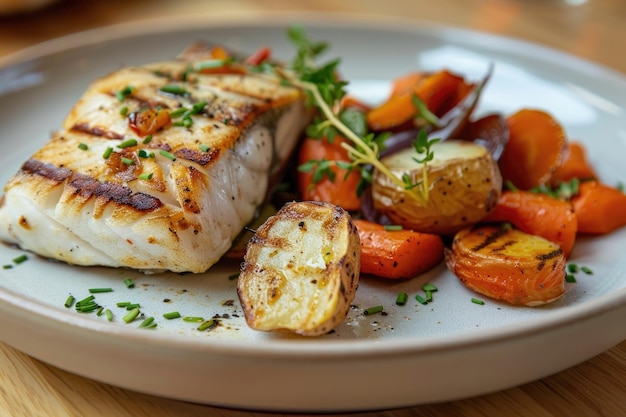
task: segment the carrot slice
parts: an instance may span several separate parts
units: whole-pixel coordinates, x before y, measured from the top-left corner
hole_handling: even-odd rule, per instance
[[[510,222],[521,230],[527,233],[540,236],[560,246],[566,256],[570,255],[575,243],[578,226],[578,219],[570,202],[557,199],[548,195],[519,190],[521,191],[503,191],[495,207],[482,221],[489,222]]]
[[[596,181],[587,181],[581,183],[579,187],[579,193],[571,199],[575,213],[578,219],[578,231],[581,233],[594,234],[606,234],[626,225],[626,194],[616,188],[607,185]]]
[[[361,243],[361,272],[391,279],[401,279],[412,278],[427,271],[440,263],[443,258],[443,241],[439,235],[421,233],[410,230],[400,230],[394,231],[386,230],[384,226],[376,223],[355,219],[353,221],[358,230]]]
[[[567,147],[564,160],[560,167],[558,167],[553,176],[551,181],[552,185],[557,185],[560,183],[569,181],[575,178],[581,180],[585,180],[597,178],[596,174],[594,169],[588,160],[586,154],[586,150],[583,144],[576,142],[570,142]]]
[[[413,93],[414,89],[429,75],[425,72],[419,71],[417,72],[412,72],[398,77],[393,80],[392,85],[391,96],[395,96]]]
[[[392,95],[382,104],[372,109],[367,115],[368,126],[373,130],[380,131],[393,129],[411,120],[416,114],[418,110],[413,103],[413,94],[417,95],[424,103],[430,111],[437,115],[441,114],[442,107],[448,108],[451,100],[456,100],[460,84],[464,83],[464,79],[446,70],[441,70],[420,80],[416,76],[417,83],[412,90],[403,85],[398,88],[398,93]]]
[[[562,296],[565,290],[565,277],[566,259],[561,249],[555,244],[539,236],[529,234],[513,228],[490,226],[484,226],[476,228],[466,228],[456,234],[450,250],[446,250],[446,263],[449,269],[469,288],[481,294],[516,305],[534,306],[551,302]]]
[[[506,119],[509,129],[509,140],[499,160],[499,166],[504,180],[512,182],[519,189],[527,190],[539,185],[548,184],[557,168],[561,165],[566,147],[566,137],[562,126],[549,114],[540,110],[528,109],[523,109],[511,115]]]
[[[349,211],[359,209],[361,205],[361,200],[357,193],[357,188],[360,181],[360,175],[359,171],[353,171],[346,177],[346,170],[336,165],[335,161],[350,161],[347,151],[340,144],[346,140],[336,136],[331,144],[326,138],[316,139],[308,138],[303,141],[299,150],[298,161],[300,167],[310,162],[312,170],[306,171],[299,170],[297,177],[298,186],[303,200],[319,201],[332,203]],[[326,174],[317,182],[315,176],[315,170],[320,168],[322,162],[329,164],[328,170],[334,178],[332,179]]]

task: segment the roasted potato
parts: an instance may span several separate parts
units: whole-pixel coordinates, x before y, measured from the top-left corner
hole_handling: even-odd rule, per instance
[[[261,226],[249,241],[238,281],[237,292],[247,323],[251,328],[264,331],[283,330],[307,336],[314,336],[327,333],[343,321],[353,300],[359,279],[360,265],[360,242],[358,232],[348,212],[337,206],[328,203],[314,202],[295,202],[287,204]]]
[[[529,234],[510,227],[485,225],[480,227],[469,227],[460,231],[455,235],[451,249],[446,250],[446,262],[449,269],[469,288],[481,294],[516,305],[535,306],[551,302],[561,297],[565,291],[566,257],[558,245],[538,236]]]
[[[375,170],[372,185],[372,194],[375,208],[394,222],[406,228],[421,232],[450,235],[469,225],[476,223],[489,213],[496,204],[501,193],[502,178],[497,164],[485,147],[467,141],[449,140],[433,144],[434,159],[427,163],[427,174],[429,189],[428,201],[424,203],[407,195],[407,191],[394,183],[386,176]],[[411,148],[383,158],[382,162],[389,170],[400,178],[406,173],[414,184],[422,180],[424,166],[413,159],[423,157]]]

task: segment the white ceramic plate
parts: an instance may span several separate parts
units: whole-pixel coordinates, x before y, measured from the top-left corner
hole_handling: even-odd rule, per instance
[[[142,392],[215,405],[281,411],[348,411],[386,408],[452,400],[504,389],[558,372],[599,354],[626,338],[626,261],[622,254],[626,229],[605,237],[577,241],[572,261],[591,267],[593,275],[580,274],[561,300],[541,308],[516,308],[487,299],[484,306],[471,303],[472,293],[442,266],[411,281],[396,282],[362,279],[350,317],[333,333],[314,339],[253,332],[246,327],[235,293],[235,282],[227,277],[237,270],[237,264],[221,265],[202,275],[169,275],[145,276],[126,270],[72,267],[31,256],[29,261],[0,271],[0,339],[33,356],[77,374]],[[320,19],[278,16],[263,20],[188,21],[136,24],[94,31],[57,40],[6,58],[0,69],[1,183],[14,173],[22,162],[44,143],[91,80],[121,66],[169,58],[198,38],[221,42],[240,51],[253,51],[264,44],[272,46],[277,56],[291,58],[293,50],[286,39],[285,28],[294,23],[304,23],[311,38],[331,41],[329,57],[342,56],[342,73],[351,81],[352,92],[374,102],[385,96],[390,78],[417,69],[433,70],[446,67],[477,80],[493,62],[496,70],[478,110],[510,113],[523,107],[537,107],[552,112],[564,125],[570,137],[584,141],[602,178],[611,184],[626,179],[623,157],[626,153],[626,82],[621,75],[571,56],[521,42],[411,22]],[[96,295],[98,301],[115,312],[113,323],[95,314],[80,314],[63,306],[69,293],[80,299],[93,287],[112,287],[115,292]],[[119,301],[140,302],[144,315],[156,317],[157,330],[146,330],[120,320],[125,311],[115,305]],[[222,316],[222,325],[211,331],[197,331],[197,324],[163,318],[161,314],[175,310],[186,316]],[[432,303],[424,306],[414,300],[424,282],[432,282],[439,288]],[[23,252],[0,245],[0,264],[6,264]],[[362,315],[363,308],[383,304],[386,315]],[[402,290],[411,296],[407,306],[395,306],[395,296]],[[125,288],[123,281],[127,276],[135,280],[135,289]]]

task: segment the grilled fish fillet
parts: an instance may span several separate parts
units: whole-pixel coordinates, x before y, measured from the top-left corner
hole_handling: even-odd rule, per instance
[[[0,207],[0,239],[45,257],[77,265],[96,265],[133,268],[150,272],[168,271],[202,273],[216,263],[265,199],[271,178],[290,155],[302,130],[309,121],[301,90],[281,84],[280,80],[269,75],[254,73],[238,62],[233,72],[204,73],[199,64],[206,56],[193,54],[170,61],[121,69],[94,82],[70,111],[62,126],[45,145],[28,159],[6,185]],[[141,131],[133,122],[142,117]]]

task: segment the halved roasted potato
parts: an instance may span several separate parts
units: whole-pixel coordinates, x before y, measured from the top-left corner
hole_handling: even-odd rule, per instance
[[[470,227],[462,230],[455,235],[451,249],[446,250],[446,262],[449,269],[469,288],[481,294],[516,305],[534,306],[552,302],[562,296],[565,290],[566,258],[559,246],[539,236],[529,234],[510,227],[489,225],[478,227]]]
[[[358,232],[348,212],[337,206],[328,203],[314,202],[294,202],[287,204],[261,226],[249,241],[238,281],[238,296],[244,312],[247,324],[253,329],[266,331],[284,330],[307,336],[313,336],[327,333],[343,321],[353,300],[359,279],[360,265],[360,242]]]
[[[428,201],[423,203],[407,195],[407,191],[394,183],[386,176],[376,171],[373,178],[372,193],[375,208],[396,223],[413,230],[426,233],[445,234],[452,234],[466,226],[476,223],[489,213],[497,203],[502,187],[502,178],[497,164],[485,147],[467,141],[449,140],[436,143],[431,147],[435,158],[427,163],[427,174],[429,189]],[[400,179],[407,174],[413,183],[422,181],[424,165],[416,162],[413,158],[423,158],[412,147],[382,159],[383,164]]]

